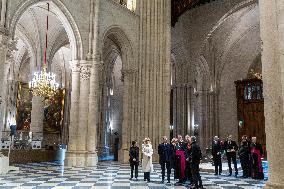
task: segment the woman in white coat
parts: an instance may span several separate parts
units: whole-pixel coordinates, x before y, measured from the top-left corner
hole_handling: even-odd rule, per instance
[[[153,166],[152,161],[153,149],[149,138],[145,138],[143,142],[142,149],[143,158],[142,161],[142,169],[144,173],[144,181],[146,181],[150,182],[150,172],[153,172]]]

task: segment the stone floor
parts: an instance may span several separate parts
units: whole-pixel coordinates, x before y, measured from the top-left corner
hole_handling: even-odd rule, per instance
[[[33,188],[37,189],[62,188],[66,189],[70,188],[77,189],[86,189],[90,188],[101,189],[144,189],[148,188],[153,189],[166,189],[175,188],[179,189],[188,188],[187,185],[181,186],[174,186],[175,181],[173,179],[171,184],[163,185],[165,184],[158,184],[161,179],[160,169],[159,165],[154,164],[154,173],[151,173],[151,182],[147,183],[143,181],[143,174],[140,166],[138,181],[129,181],[129,174],[130,170],[128,165],[121,164],[116,162],[101,162],[95,167],[63,167],[55,163],[39,163],[16,165],[20,167],[20,171],[16,172],[11,172],[5,175],[0,175],[0,188],[16,188],[20,189]],[[229,189],[255,189],[263,187],[265,185],[265,181],[260,181],[249,179],[244,179],[225,176],[225,170],[223,176],[215,176],[211,173],[202,173],[203,186],[208,189],[212,188]],[[209,167],[210,165],[203,164],[202,167]]]

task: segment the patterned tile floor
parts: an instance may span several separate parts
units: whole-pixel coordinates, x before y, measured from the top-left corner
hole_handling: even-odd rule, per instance
[[[0,175],[0,189],[8,188],[27,189],[31,188],[36,189],[46,189],[55,188],[70,189],[68,188],[77,189],[87,189],[91,188],[100,189],[148,189],[169,189],[174,188],[181,189],[188,188],[187,185],[183,186],[174,186],[175,181],[173,180],[171,184],[159,184],[161,177],[159,165],[155,164],[154,167],[155,172],[151,174],[151,182],[147,183],[143,181],[143,174],[140,166],[138,181],[129,181],[129,174],[130,172],[129,165],[121,164],[114,162],[101,162],[95,167],[63,167],[55,163],[37,163],[16,165],[20,167],[20,171],[16,172],[11,172],[5,175]],[[255,189],[263,187],[265,185],[265,181],[258,181],[250,179],[245,179],[223,176],[215,176],[210,173],[202,173],[203,186],[208,189],[212,188],[217,189]]]

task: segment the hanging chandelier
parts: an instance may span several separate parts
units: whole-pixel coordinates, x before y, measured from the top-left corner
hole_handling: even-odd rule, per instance
[[[32,79],[29,83],[29,87],[32,92],[33,95],[35,96],[46,97],[50,97],[54,96],[57,92],[59,88],[59,84],[55,81],[56,76],[54,73],[50,72],[47,71],[46,56],[47,49],[48,29],[48,15],[47,13],[46,22],[47,20],[46,27],[46,37],[44,55],[44,62],[42,68],[43,69],[39,72],[35,72]],[[47,3],[47,8],[49,14],[49,3]]]

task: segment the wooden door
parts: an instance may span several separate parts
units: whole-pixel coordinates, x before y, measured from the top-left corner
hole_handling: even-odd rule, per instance
[[[263,145],[265,151],[266,138],[265,133],[264,105],[263,94],[263,89],[262,80],[256,79],[249,79],[235,82],[236,86],[237,108],[237,115],[239,123],[238,128],[238,134],[239,144],[241,141],[241,136],[246,135],[250,138],[254,136],[257,137],[257,141]]]

